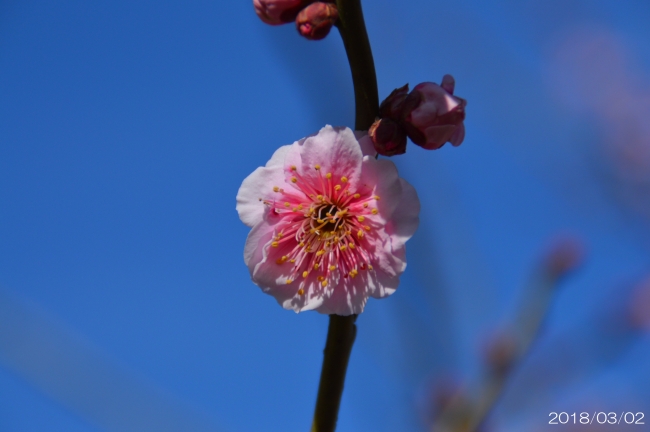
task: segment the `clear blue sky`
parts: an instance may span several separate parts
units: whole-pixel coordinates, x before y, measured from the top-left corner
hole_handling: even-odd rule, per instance
[[[271,28],[258,21],[250,1],[141,2],[0,1],[0,288],[5,329],[0,336],[0,429],[10,431],[93,431],[105,412],[67,379],[47,361],[55,357],[83,359],[91,389],[97,373],[115,384],[115,393],[152,395],[153,412],[163,405],[183,419],[199,419],[227,431],[303,431],[310,425],[327,325],[327,316],[286,311],[251,283],[241,254],[248,229],[238,219],[234,199],[241,181],[279,147],[318,130],[323,124],[352,125],[354,111],[350,74],[337,30],[321,43],[301,40],[292,25]],[[470,376],[476,368],[476,348],[488,330],[506,317],[543,249],[557,232],[572,232],[585,240],[589,251],[587,265],[564,285],[552,312],[548,328],[558,333],[600,306],[617,286],[634,280],[648,271],[650,221],[616,191],[629,185],[614,181],[598,113],[588,107],[574,108],[564,95],[581,81],[579,73],[558,92],[552,77],[568,75],[555,53],[577,32],[611,35],[630,57],[643,90],[650,86],[650,4],[643,0],[513,0],[403,1],[364,1],[367,25],[376,60],[380,98],[407,82],[438,81],[447,72],[456,78],[456,94],[468,100],[465,143],[430,153],[411,144],[406,155],[395,158],[402,175],[417,187],[422,203],[421,228],[408,246],[409,270],[393,299],[370,302],[358,321],[359,330],[341,410],[339,431],[419,430],[416,406],[423,383],[439,369],[455,367]],[[405,308],[415,308],[434,337],[415,341],[413,358],[405,347]],[[627,378],[650,357],[647,337],[636,358],[620,365],[618,374]],[[428,289],[446,301],[424,307]],[[61,337],[67,344],[38,348]],[[607,382],[594,387],[607,393]]]

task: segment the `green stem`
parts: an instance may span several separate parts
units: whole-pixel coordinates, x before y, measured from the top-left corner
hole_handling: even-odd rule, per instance
[[[368,130],[377,117],[379,102],[374,62],[363,16],[360,0],[336,0],[339,16],[337,24],[345,47],[352,74],[356,105],[355,130]],[[330,319],[317,399],[311,432],[335,432],[349,358],[356,335],[356,315],[346,316],[330,315]]]
[[[368,130],[377,117],[379,102],[376,76],[373,57],[366,29],[360,0],[336,0],[339,16],[337,25],[345,47],[352,74],[354,88],[356,109],[355,130]]]
[[[311,432],[335,432],[340,402],[344,386],[348,362],[356,334],[355,315],[348,316],[330,315],[330,319],[322,369],[315,411]]]

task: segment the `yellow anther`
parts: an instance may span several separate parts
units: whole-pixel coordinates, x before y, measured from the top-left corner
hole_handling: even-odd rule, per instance
[[[277,186],[274,186],[273,189],[274,192],[279,192],[280,190],[281,189]]]
[[[297,169],[298,168],[294,165],[291,165],[290,169],[292,170],[290,171],[296,171]]]
[[[317,164],[313,167],[317,170],[320,170],[321,166],[318,164]]]
[[[365,217],[363,216],[358,216],[358,218],[357,218],[359,222],[363,222],[365,219]]]
[[[321,283],[322,287],[326,287],[328,285],[328,281],[326,280],[325,280],[321,281]]]
[[[375,200],[380,200],[380,196],[376,195],[374,197]]]
[[[350,243],[349,245],[350,249],[355,249],[355,245],[354,243]]]
[[[291,182],[293,183],[297,183],[297,179],[294,175],[294,177],[291,177]]]
[[[339,191],[341,188],[341,186],[340,185],[336,185],[334,188],[335,191]]]
[[[332,265],[330,265],[329,268],[330,271],[334,271],[336,268],[336,266]]]
[[[342,245],[340,248],[341,251],[345,251],[347,248],[347,246],[346,245]]]
[[[344,176],[342,178],[341,176],[341,180],[344,184],[345,183],[348,181],[348,178]]]
[[[375,208],[371,210],[371,212],[373,215],[377,215],[378,213],[378,209]]]
[[[371,270],[373,270],[374,269],[372,265],[368,265],[368,269]]]
[[[301,204],[300,203],[297,207],[298,210],[302,210],[303,209],[303,205]]]
[[[272,247],[278,247],[279,243],[276,241],[275,241],[271,243]]]
[[[370,231],[372,229],[368,226],[364,226],[364,228],[366,231]]]
[[[319,266],[318,262],[317,264],[316,262],[314,265],[314,270],[318,270]]]
[[[303,296],[305,292],[304,289],[300,288],[298,291],[298,295],[302,296],[302,294]]]
[[[332,175],[331,173],[327,173],[326,176],[327,179],[331,179]]]
[[[349,274],[353,279],[358,273],[358,271],[356,269],[352,269],[349,273]]]
[[[359,193],[355,193],[353,197],[356,199],[359,199],[360,198],[360,194]]]
[[[324,200],[323,199],[323,195],[317,195],[317,196],[316,198],[320,201]]]
[[[319,250],[316,254],[317,256],[321,256],[325,254],[325,251],[323,250]]]
[[[304,247],[305,245],[305,243],[301,241],[299,244],[300,247]]]
[[[323,224],[324,222],[324,220],[320,219],[319,219],[316,221],[320,224]]]
[[[363,206],[364,208],[368,208],[368,203],[364,203]]]
[[[357,233],[357,237],[360,238],[362,238],[364,236],[364,232],[361,230],[360,229]]]
[[[304,277],[302,278],[307,278],[307,277],[309,273],[308,271],[303,271],[302,276]]]
[[[292,259],[288,262],[293,263],[297,262],[296,261],[295,259]]]
[[[289,206],[290,208],[290,203],[289,202],[285,202],[284,205],[284,206],[288,208]]]
[[[286,280],[286,284],[290,284],[294,281],[293,280],[289,278],[289,279]]]

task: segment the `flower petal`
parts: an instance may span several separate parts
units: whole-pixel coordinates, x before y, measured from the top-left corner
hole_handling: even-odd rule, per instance
[[[390,220],[399,200],[401,192],[401,185],[395,164],[391,161],[385,159],[377,160],[366,155],[363,160],[361,181],[358,190],[363,192],[363,188],[371,189],[374,196],[379,198],[372,201],[371,206],[377,208],[379,214],[369,217],[377,221],[381,221],[382,224]]]
[[[420,202],[415,188],[404,179],[400,178],[401,187],[402,193],[398,204],[390,220],[386,225],[385,230],[391,237],[393,250],[400,249],[413,235],[417,229],[419,222]]]
[[[361,173],[361,164],[363,156],[358,142],[351,129],[340,127],[335,128],[327,125],[316,134],[294,143],[294,147],[298,147],[299,155],[295,153],[294,149],[287,153],[285,161],[286,177],[288,181],[291,176],[291,166],[297,167],[299,174],[308,182],[313,185],[320,184],[319,172],[313,168],[319,164],[322,173],[332,173],[333,178],[338,180],[342,177],[346,177],[353,188],[357,186]]]
[[[271,167],[259,167],[243,181],[236,198],[237,202],[236,209],[242,222],[248,226],[252,227],[261,222],[267,208],[263,201],[266,200],[273,200],[274,193],[273,186],[283,187],[285,183],[283,172],[277,165],[271,165]],[[275,158],[282,148],[274,153]],[[272,158],[269,162],[278,163]]]

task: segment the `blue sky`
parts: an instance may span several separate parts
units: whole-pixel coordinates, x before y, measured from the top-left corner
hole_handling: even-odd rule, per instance
[[[0,2],[0,294],[0,310],[6,310],[0,342],[0,429],[12,431],[85,431],[128,428],[128,422],[156,417],[202,423],[208,431],[302,430],[310,424],[327,326],[327,316],[286,311],[251,283],[241,255],[248,229],[238,219],[234,199],[242,180],[278,148],[314,132],[325,124],[352,125],[354,114],[351,80],[338,31],[319,43],[300,39],[292,26],[268,27],[259,22],[250,2],[156,2],[8,1]],[[650,7],[645,1],[525,0],[430,2],[363,2],[376,64],[381,99],[406,82],[438,81],[447,72],[456,78],[456,94],[468,100],[465,143],[429,153],[410,143],[407,154],[396,158],[401,175],[414,184],[422,201],[421,228],[408,247],[409,267],[399,291],[389,300],[371,301],[358,321],[359,330],[341,410],[339,431],[420,429],[416,404],[426,380],[453,366],[468,377],[475,373],[477,348],[487,331],[507,318],[542,251],[557,233],[571,233],[584,239],[589,254],[583,268],[563,284],[547,325],[551,335],[579,327],[614,296],[618,286],[632,283],[648,272],[649,220],[634,203],[649,196],[619,192],[635,188],[618,178],[606,150],[602,118],[588,106],[575,110],[551,79],[569,74],[555,54],[577,33],[608,35],[627,52],[642,89],[648,89],[650,66]],[[589,381],[597,393],[610,391],[613,380],[628,391],[650,355],[647,336],[630,357],[609,369],[612,378]],[[414,354],[408,356],[405,317],[415,311],[433,337],[413,340]],[[133,396],[134,416],[111,420],[111,398],[122,400]],[[65,369],[69,361],[88,375]],[[85,377],[76,385],[67,376]]]

